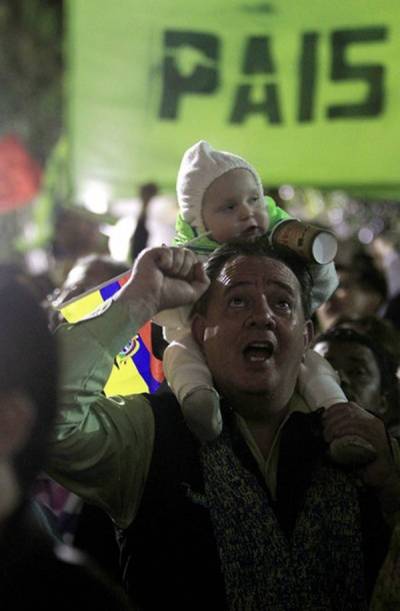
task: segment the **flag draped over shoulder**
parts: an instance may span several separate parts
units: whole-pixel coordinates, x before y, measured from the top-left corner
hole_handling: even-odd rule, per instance
[[[137,335],[133,336],[115,357],[111,373],[104,387],[105,396],[138,394],[144,392],[155,392],[164,379],[162,362],[153,355],[151,324],[149,320],[139,331]],[[91,317],[95,311],[110,300],[115,298],[129,278],[131,272],[129,271],[102,284],[90,291],[59,306],[60,311],[68,323],[75,323]]]

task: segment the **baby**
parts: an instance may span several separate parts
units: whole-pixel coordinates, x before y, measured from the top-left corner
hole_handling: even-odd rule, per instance
[[[265,234],[267,239],[271,239],[274,228],[291,217],[270,198],[264,197],[262,183],[255,169],[241,157],[230,153],[215,150],[206,141],[200,141],[187,150],[183,157],[177,179],[177,194],[180,211],[177,219],[175,244],[192,248],[200,258],[205,258],[222,243],[237,237],[251,239]],[[169,384],[181,406],[187,425],[201,441],[208,441],[218,436],[222,428],[219,396],[213,385],[212,377],[201,352],[190,332],[189,310],[185,307],[161,312],[155,320],[163,325],[165,339],[170,343],[163,356],[164,371]],[[297,389],[311,408],[327,407],[347,400],[339,385],[337,376],[328,362],[310,349],[301,368]],[[312,299],[312,311],[329,298],[339,283],[333,262],[325,264],[312,263],[308,266],[313,280]],[[340,462],[352,461],[352,457],[340,450],[342,457],[338,456]]]

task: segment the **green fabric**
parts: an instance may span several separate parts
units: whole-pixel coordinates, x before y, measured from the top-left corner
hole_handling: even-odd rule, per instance
[[[51,459],[48,471],[49,475],[79,496],[107,511],[120,527],[125,528],[130,524],[140,504],[142,491],[150,463],[154,436],[154,421],[151,409],[144,395],[105,397],[102,390],[111,370],[114,357],[139,328],[127,307],[118,300],[103,315],[81,323],[60,325],[56,333],[61,355],[60,382],[60,408],[54,438],[50,445]]]
[[[117,0],[69,0],[66,4],[66,62],[68,69],[66,96],[66,122],[71,145],[70,167],[76,201],[82,201],[89,188],[102,189],[110,201],[117,197],[130,198],[144,182],[155,181],[164,189],[173,190],[182,153],[198,140],[205,139],[218,149],[234,151],[256,167],[265,186],[293,185],[332,188],[400,192],[400,72],[397,67],[400,55],[399,0],[349,0],[341,2],[294,0],[276,3],[235,0],[204,0],[195,3],[184,0]]]
[[[192,227],[183,219],[181,214],[178,214],[176,224],[176,235],[174,239],[174,245],[179,246],[184,246],[190,241],[197,237],[196,229]],[[265,196],[264,200],[269,216],[269,230],[272,230],[275,225],[279,222],[292,217],[280,207],[279,207],[271,197]],[[221,245],[220,244],[206,236],[199,238],[190,248],[199,254],[209,254]]]

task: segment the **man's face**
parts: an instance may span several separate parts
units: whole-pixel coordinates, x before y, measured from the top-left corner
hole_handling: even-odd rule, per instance
[[[349,401],[353,401],[368,411],[377,414],[382,414],[381,374],[374,354],[370,348],[364,345],[351,341],[330,340],[317,343],[314,349],[328,360],[335,370],[338,372],[343,389]]]
[[[350,317],[355,315],[360,317],[375,314],[380,304],[381,298],[378,293],[372,291],[368,291],[362,288],[350,272],[346,270],[338,270],[339,285],[332,297],[325,303],[318,309],[318,317],[321,323],[322,328],[326,329],[334,325],[337,320],[341,317]]]
[[[207,313],[204,317],[197,315],[193,323],[193,333],[203,350],[218,390],[235,404],[246,418],[246,397],[263,397],[269,400],[262,406],[275,412],[286,407],[294,389],[301,360],[311,338],[312,324],[304,318],[299,282],[293,272],[280,261],[261,256],[238,256],[228,261],[212,284]],[[263,417],[253,413],[249,417]]]

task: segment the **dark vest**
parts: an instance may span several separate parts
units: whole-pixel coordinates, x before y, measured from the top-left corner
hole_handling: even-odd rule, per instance
[[[213,535],[213,528],[205,501],[202,471],[198,453],[199,444],[184,423],[179,406],[171,393],[148,396],[154,413],[155,423],[155,440],[152,460],[139,512],[136,519],[128,529],[118,532],[125,585],[133,601],[146,610],[170,608],[187,611],[222,610],[227,608],[218,552]],[[274,510],[284,533],[290,537],[316,462],[325,454],[326,448],[320,434],[319,415],[294,413],[284,427],[280,444],[280,457],[277,478],[277,499]],[[390,534],[382,519],[378,504],[369,492],[360,491],[360,502],[365,564],[365,575],[369,596],[386,552]],[[243,463],[259,480],[267,495],[269,494],[251,452],[238,432],[232,431],[233,449]],[[229,411],[224,410],[224,420],[230,420]]]

